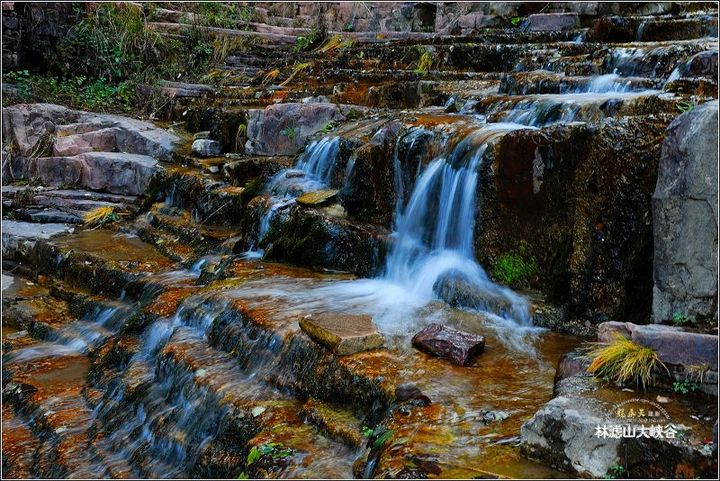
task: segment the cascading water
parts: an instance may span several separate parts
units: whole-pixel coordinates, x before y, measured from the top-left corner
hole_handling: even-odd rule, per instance
[[[261,242],[269,230],[271,220],[277,211],[294,204],[296,198],[306,193],[326,188],[330,185],[339,151],[340,137],[325,137],[311,143],[304,152],[297,160],[294,168],[281,170],[268,183],[264,191],[269,197],[266,209],[259,222],[257,242]],[[255,251],[255,244],[245,256],[255,257],[263,255],[261,251]]]
[[[523,127],[515,124],[498,123],[487,125],[469,134],[455,146],[448,156],[438,157],[428,165],[418,178],[409,201],[396,220],[395,242],[387,260],[384,279],[401,285],[420,298],[431,298],[439,294],[443,296],[461,286],[468,298],[457,303],[466,307],[487,309],[513,318],[523,324],[530,323],[525,299],[493,283],[475,259],[473,251],[477,184],[481,165],[489,142],[507,132]]]

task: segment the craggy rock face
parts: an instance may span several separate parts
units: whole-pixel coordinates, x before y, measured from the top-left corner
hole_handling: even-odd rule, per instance
[[[656,322],[671,321],[677,314],[699,319],[717,319],[717,231],[718,119],[718,101],[704,104],[677,118],[668,128],[662,149],[657,184],[653,198],[653,221],[655,253],[653,309],[653,317]]]
[[[597,129],[581,125],[559,126],[538,131],[522,130],[508,134],[495,146],[493,163],[486,166],[486,176],[479,187],[482,201],[475,250],[483,265],[492,266],[496,257],[517,248],[524,242],[542,270],[536,285],[550,293],[558,303],[567,303],[570,308],[569,316],[594,321],[617,318],[642,320],[647,316],[651,289],[649,277],[652,267],[652,236],[650,222],[650,198],[653,187],[664,123],[660,118],[651,124],[647,121],[606,119]],[[637,138],[647,139],[643,145],[637,145]]]
[[[297,153],[305,144],[307,138],[330,123],[345,119],[341,110],[336,104],[322,103],[288,103],[269,106],[263,110],[252,109],[248,111],[248,119],[246,152],[257,155],[289,155]]]

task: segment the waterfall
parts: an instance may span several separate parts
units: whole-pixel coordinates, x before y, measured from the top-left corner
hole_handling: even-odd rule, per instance
[[[395,241],[386,263],[384,279],[401,285],[417,296],[425,298],[441,297],[456,305],[487,310],[505,316],[511,317],[524,324],[530,323],[525,300],[508,289],[493,283],[474,257],[473,233],[475,228],[476,194],[480,168],[489,142],[510,131],[524,127],[516,124],[498,123],[487,125],[467,135],[445,156],[438,157],[427,166],[416,181],[409,201],[396,218]]]
[[[257,242],[261,241],[268,233],[271,221],[275,214],[279,210],[294,204],[296,198],[306,193],[329,187],[331,183],[340,146],[340,137],[325,137],[309,144],[305,151],[300,155],[292,169],[284,169],[277,173],[268,183],[264,190],[264,194],[270,196],[266,208],[259,221]],[[256,245],[251,245],[249,251],[245,253],[246,257],[257,257],[262,255],[262,251],[255,251]]]

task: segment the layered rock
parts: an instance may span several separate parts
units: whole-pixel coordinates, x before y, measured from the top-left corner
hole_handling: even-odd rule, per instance
[[[660,160],[657,184],[653,198],[654,262],[653,274],[654,280],[652,311],[655,322],[671,321],[675,316],[684,316],[690,319],[717,319],[718,279],[717,263],[718,233],[717,219],[718,137],[718,101],[713,101],[697,107],[679,117],[668,127]]]

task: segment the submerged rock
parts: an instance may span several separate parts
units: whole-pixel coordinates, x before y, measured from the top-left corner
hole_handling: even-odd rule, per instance
[[[484,350],[485,340],[483,336],[465,332],[446,326],[435,323],[434,322],[416,334],[412,339],[412,344],[419,349],[429,352],[439,357],[447,359],[456,364],[462,366],[469,364],[472,359]]]
[[[433,291],[437,297],[444,300],[453,307],[457,307],[488,311],[500,314],[510,312],[512,308],[511,303],[505,298],[499,295],[480,288],[460,273],[456,271],[452,271],[447,273],[438,279],[433,286]]]
[[[354,315],[334,313],[308,315],[300,320],[300,328],[314,340],[327,348],[337,355],[349,355],[368,350],[380,348],[384,342],[382,335],[376,329],[372,321],[372,317],[368,315]]]
[[[717,260],[718,236],[717,186],[718,172],[718,100],[699,106],[680,116],[668,126],[662,149],[656,189],[652,201],[654,244],[655,248],[653,270],[654,282],[652,312],[655,322],[670,321],[677,315],[693,319],[717,318],[718,281]]]

